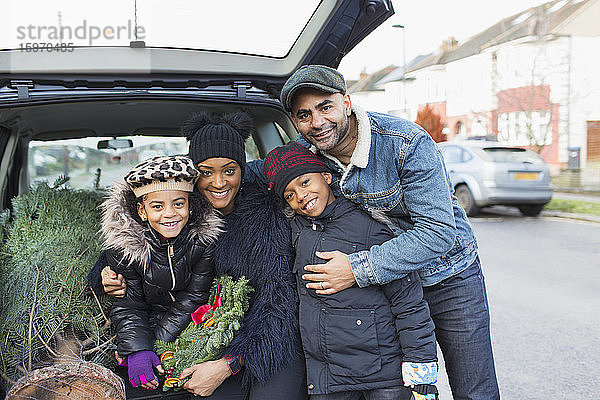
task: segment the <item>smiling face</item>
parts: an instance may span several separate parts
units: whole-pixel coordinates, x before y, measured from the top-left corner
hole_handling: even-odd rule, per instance
[[[224,215],[230,214],[233,209],[235,198],[241,186],[242,176],[241,167],[234,159],[216,157],[218,158],[210,158],[197,164],[200,173],[200,177],[196,184],[198,191],[217,209]]]
[[[331,94],[310,88],[304,88],[297,91],[293,98],[291,115],[295,124],[299,131],[306,140],[322,151],[329,151],[341,145],[349,137],[349,118],[351,114],[351,105],[349,96],[338,93]]]
[[[313,173],[307,173],[299,176],[291,180],[286,187],[283,196],[286,201],[295,212],[301,215],[312,217],[318,217],[325,210],[326,206],[332,203],[335,199],[332,191],[329,185],[332,181],[332,175],[328,172],[317,172]]]
[[[166,238],[174,238],[179,234],[189,219],[189,211],[188,192],[175,190],[171,191],[160,191],[152,192],[142,196],[142,203],[137,202],[137,208],[138,214],[142,220],[147,220],[150,226],[161,235]]]

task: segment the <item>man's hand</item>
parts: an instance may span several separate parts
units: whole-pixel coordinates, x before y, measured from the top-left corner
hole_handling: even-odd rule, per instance
[[[210,396],[222,383],[226,379],[231,375],[231,371],[225,359],[223,358],[213,361],[209,361],[194,365],[183,370],[179,378],[182,379],[192,375],[191,379],[186,382],[183,387],[184,389],[193,394],[201,396]]]
[[[349,263],[347,254],[337,251],[331,252],[316,252],[317,257],[328,260],[325,264],[307,265],[304,267],[305,271],[314,272],[310,274],[303,274],[302,279],[312,281],[306,284],[307,289],[316,289],[316,293],[326,295],[333,294],[350,287],[356,283],[356,281]]]
[[[101,271],[102,283],[105,292],[109,295],[121,298],[125,296],[126,288],[126,283],[122,275],[120,274],[117,275],[108,265]]]

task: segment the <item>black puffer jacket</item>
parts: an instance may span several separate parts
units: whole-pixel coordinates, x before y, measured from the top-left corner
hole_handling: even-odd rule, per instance
[[[345,391],[365,390],[401,386],[401,365],[404,355],[406,361],[423,362],[437,361],[434,328],[427,305],[423,299],[422,288],[417,274],[413,273],[383,286],[352,287],[332,295],[318,295],[315,290],[306,288],[306,282],[301,278],[306,264],[320,264],[326,262],[315,255],[316,251],[339,251],[348,254],[367,249],[374,245],[382,243],[394,237],[393,232],[384,224],[376,220],[345,198],[339,196],[318,218],[307,218],[297,215],[292,222],[292,237],[296,253],[294,268],[300,300],[300,328],[307,365],[307,382],[310,395]]]
[[[190,193],[190,219],[180,234],[172,240],[161,239],[156,232],[140,221],[135,212],[135,199],[129,187],[123,183],[116,183],[109,192],[109,196],[103,204],[102,232],[104,236],[106,251],[104,255],[106,263],[114,271],[123,275],[127,283],[126,297],[114,300],[111,318],[117,333],[116,344],[121,357],[142,350],[153,350],[154,341],[158,339],[167,342],[173,341],[190,322],[190,314],[207,301],[214,273],[214,248],[222,223],[216,212],[202,196]]]

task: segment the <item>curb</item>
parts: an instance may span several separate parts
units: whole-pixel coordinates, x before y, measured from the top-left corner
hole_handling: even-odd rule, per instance
[[[546,217],[555,217],[569,219],[584,221],[596,223],[600,223],[600,216],[586,214],[570,213],[557,211],[547,210],[543,210],[540,215]]]
[[[600,196],[600,189],[587,189],[579,188],[559,187],[561,188],[554,187],[553,192],[558,193],[579,194],[589,196]]]

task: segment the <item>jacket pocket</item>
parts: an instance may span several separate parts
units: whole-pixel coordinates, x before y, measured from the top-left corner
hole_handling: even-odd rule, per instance
[[[328,236],[329,237],[324,237],[322,241],[318,244],[317,249],[319,251],[339,251],[346,254],[350,254],[362,249],[367,248],[365,244],[358,241],[354,242],[340,238]],[[324,260],[320,261],[324,263]]]
[[[387,189],[369,192],[362,192],[358,194],[362,201],[363,206],[368,210],[381,211],[388,213],[392,216],[396,217],[406,215],[406,210],[404,210],[402,202],[403,198],[399,180],[394,185]]]
[[[375,318],[375,311],[370,309],[334,309],[330,308],[324,310],[322,314],[324,329],[327,359],[331,373],[335,375],[359,377],[367,376],[381,370],[381,360]]]

